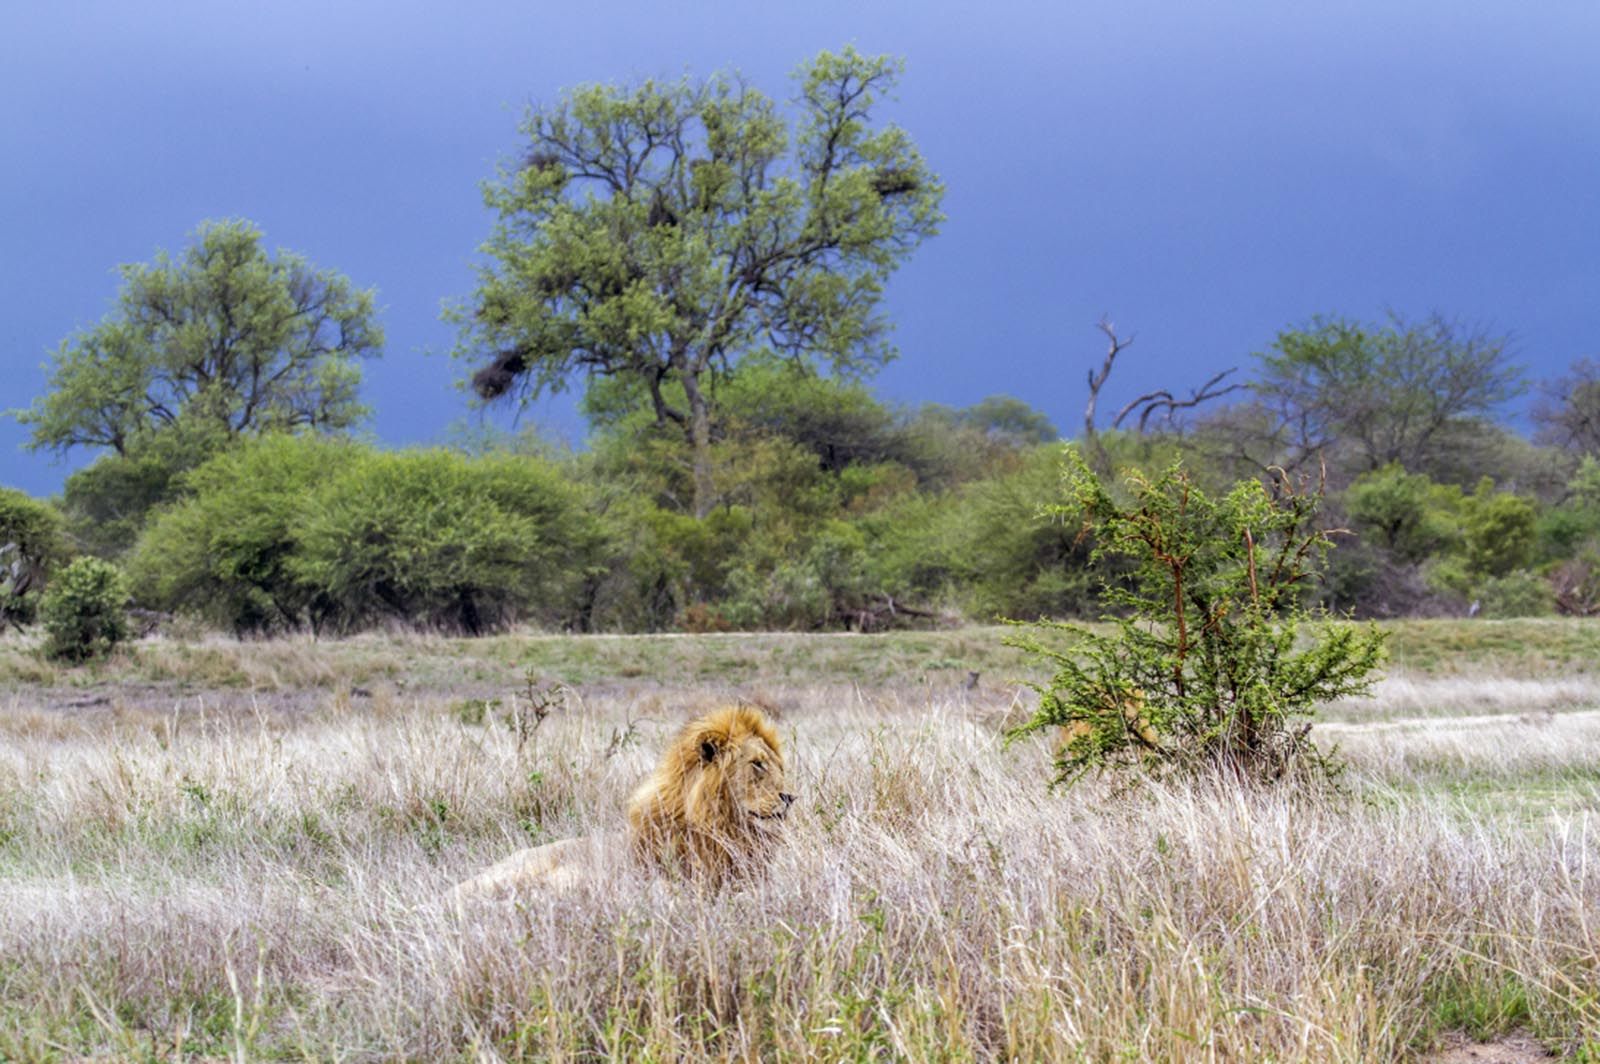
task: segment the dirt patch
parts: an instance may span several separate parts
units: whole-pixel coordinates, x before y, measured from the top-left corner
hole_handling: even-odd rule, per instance
[[[1426,1060],[1431,1064],[1543,1064],[1558,1058],[1535,1040],[1521,1032],[1485,1043],[1474,1042],[1460,1034],[1447,1036],[1443,1046]]]

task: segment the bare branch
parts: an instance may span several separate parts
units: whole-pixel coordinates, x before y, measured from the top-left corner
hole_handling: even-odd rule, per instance
[[[1099,395],[1113,368],[1117,356],[1135,341],[1133,335],[1124,340],[1118,336],[1114,324],[1103,314],[1095,326],[1107,337],[1108,347],[1104,360],[1098,373],[1092,370],[1088,374],[1089,394],[1085,410],[1084,439],[1086,449],[1102,472],[1110,463],[1100,443],[1095,426],[1096,409]]]
[[[1191,409],[1209,401],[1248,387],[1244,382],[1238,382],[1219,388],[1222,381],[1238,370],[1234,367],[1216,374],[1198,388],[1193,390],[1187,399],[1178,400],[1168,390],[1160,389],[1146,393],[1129,402],[1119,412],[1111,424],[1115,428],[1120,428],[1124,420],[1135,410],[1139,410],[1138,433],[1145,433],[1151,418],[1159,411],[1165,410],[1165,418],[1170,424],[1178,410]]]

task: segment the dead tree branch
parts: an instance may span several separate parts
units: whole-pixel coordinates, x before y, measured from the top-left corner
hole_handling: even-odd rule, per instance
[[[1117,335],[1114,324],[1104,314],[1097,323],[1097,327],[1108,339],[1108,349],[1099,371],[1090,370],[1088,374],[1089,395],[1085,410],[1084,441],[1088,459],[1101,474],[1109,472],[1109,458],[1099,440],[1095,424],[1096,411],[1099,394],[1110,374],[1117,356],[1134,342],[1135,336],[1130,336],[1124,340]]]
[[[1164,420],[1170,425],[1178,411],[1194,408],[1209,401],[1249,387],[1244,382],[1236,382],[1224,387],[1218,387],[1226,378],[1238,370],[1234,367],[1216,374],[1197,389],[1192,390],[1187,399],[1177,399],[1167,389],[1158,389],[1139,396],[1127,403],[1118,413],[1112,423],[1112,428],[1120,428],[1125,420],[1135,411],[1139,412],[1138,431],[1141,435],[1145,433],[1152,417],[1159,411],[1165,410]]]

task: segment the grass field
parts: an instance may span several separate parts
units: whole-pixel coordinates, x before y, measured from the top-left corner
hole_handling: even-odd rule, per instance
[[[0,1060],[304,1057],[330,1059],[1428,1060],[1450,1037],[1493,1038],[1516,1030],[1572,1060],[1600,1060],[1600,627],[1574,622],[1413,622],[1390,628],[1394,663],[1372,698],[1328,706],[1316,733],[1349,760],[1346,798],[1239,793],[1199,784],[1115,798],[1096,784],[1048,795],[1043,745],[1002,746],[1001,731],[1027,710],[1029,667],[990,629],[864,636],[504,637],[471,641],[395,635],[328,643],[141,642],[95,670],[46,666],[16,636],[0,642]],[[459,915],[440,900],[450,885],[528,843],[618,827],[624,798],[680,721],[731,697],[759,700],[779,718],[799,802],[765,880],[708,896],[618,861],[576,893]],[[524,709],[532,691],[565,685],[561,704],[535,729]]]

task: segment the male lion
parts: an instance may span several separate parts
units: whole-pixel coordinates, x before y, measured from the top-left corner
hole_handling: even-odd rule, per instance
[[[717,710],[688,724],[667,749],[653,774],[633,792],[627,807],[628,837],[635,856],[667,872],[682,872],[713,883],[758,861],[794,799],[785,789],[785,771],[780,741],[773,726],[757,708],[738,706]],[[509,893],[534,884],[560,891],[581,882],[584,868],[611,846],[614,836],[599,836],[566,840],[520,851],[455,888],[457,903],[476,897]]]

